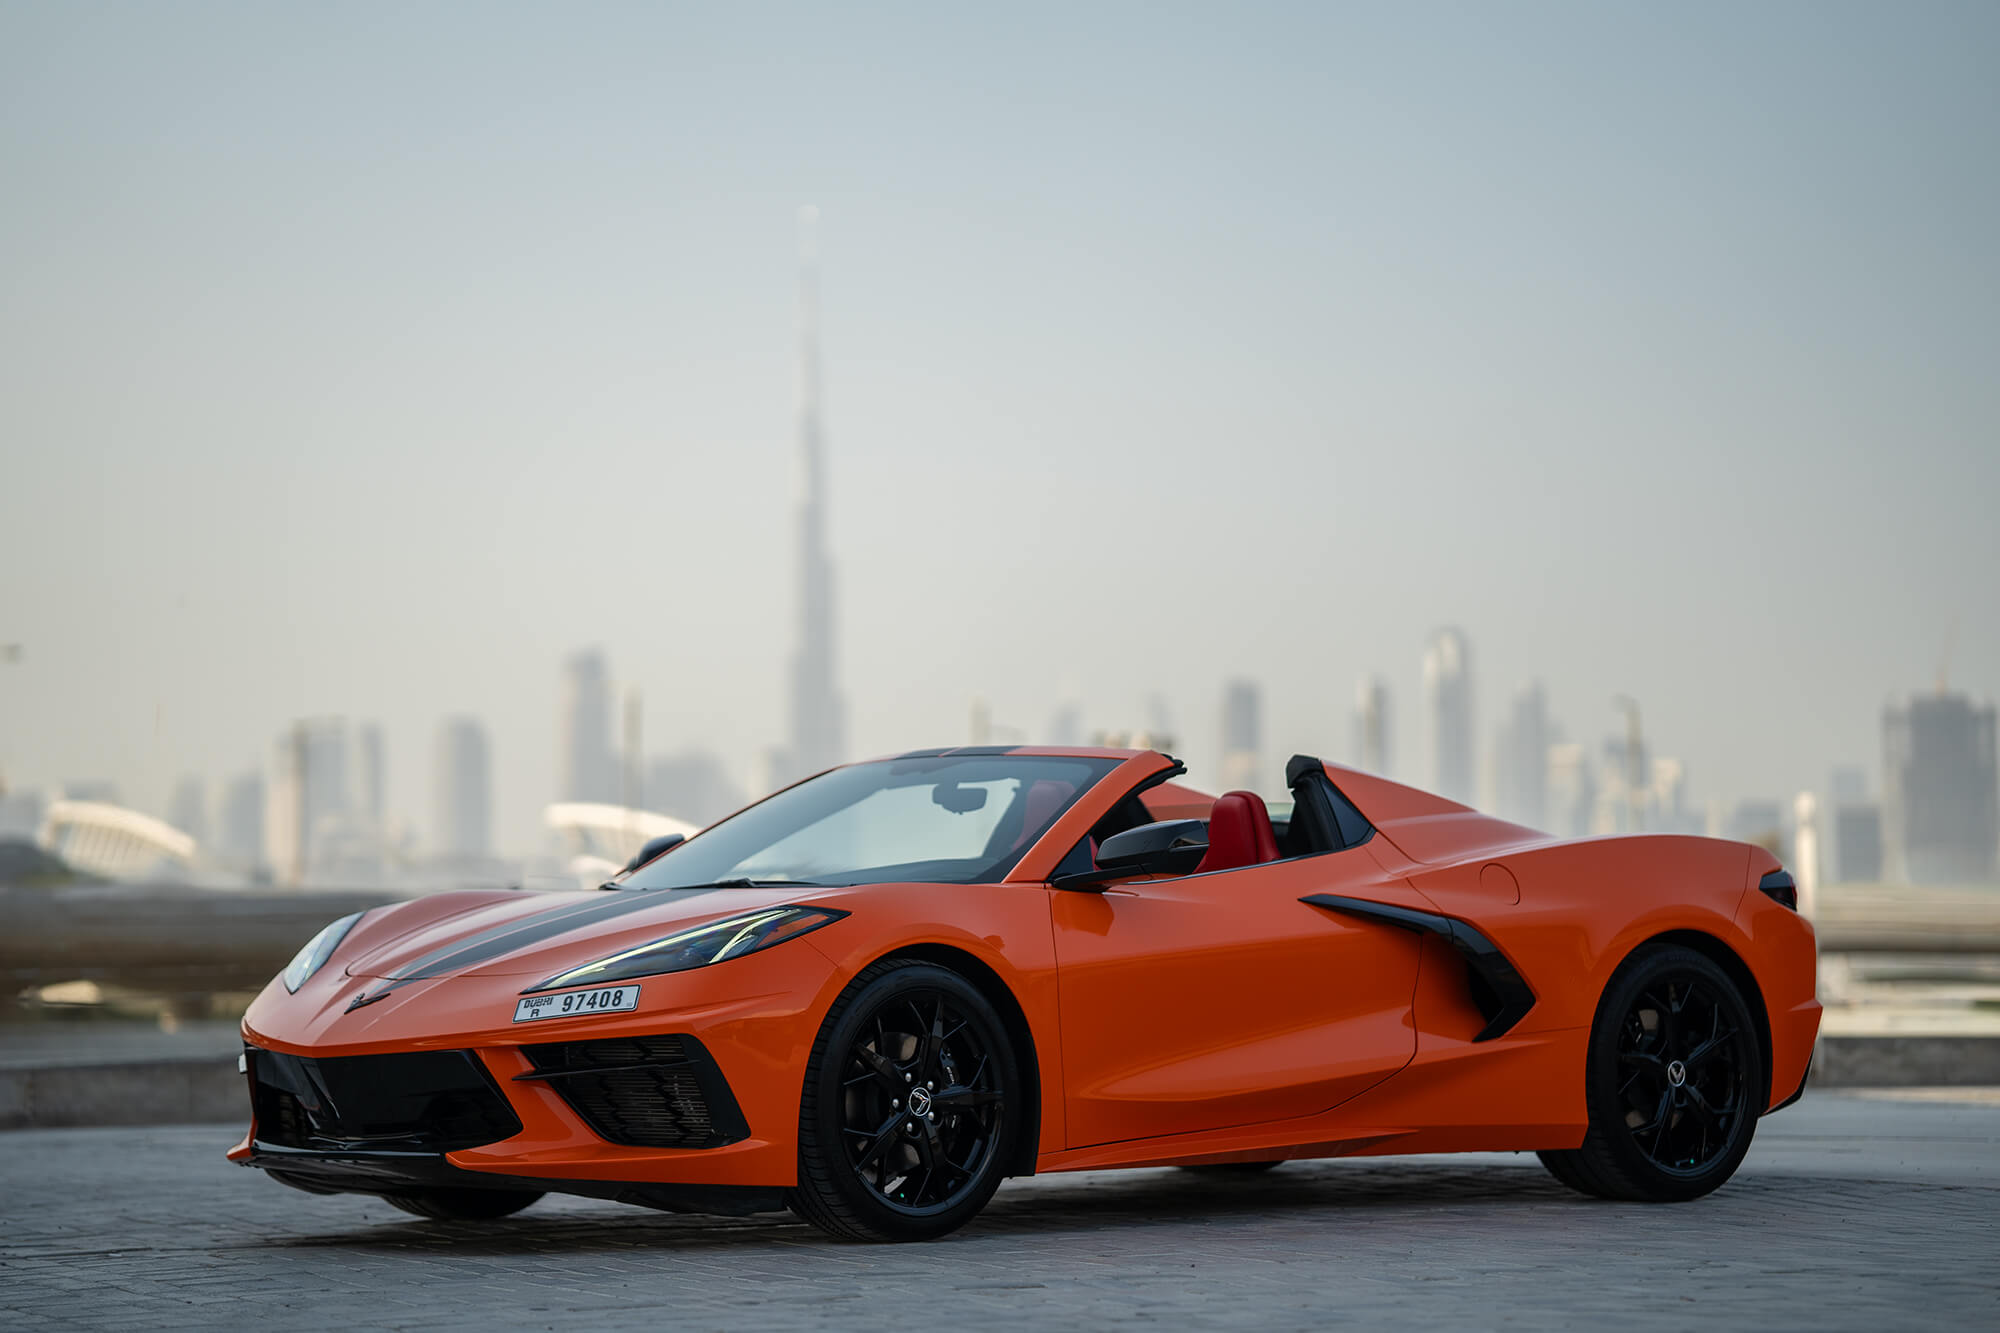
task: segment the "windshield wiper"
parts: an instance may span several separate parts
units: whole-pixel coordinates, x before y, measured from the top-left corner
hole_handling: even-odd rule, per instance
[[[733,877],[700,884],[649,886],[634,886],[627,882],[608,881],[599,887],[606,890],[634,889],[638,891],[655,891],[664,892],[740,888],[818,888],[843,886],[791,879],[755,879],[748,877]]]

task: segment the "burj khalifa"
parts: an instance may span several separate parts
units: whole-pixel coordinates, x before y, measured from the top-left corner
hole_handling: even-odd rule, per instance
[[[790,777],[803,777],[846,760],[845,709],[835,682],[834,607],[833,575],[826,545],[825,470],[821,416],[816,235],[818,209],[809,206],[799,211],[798,406],[796,472],[798,636],[790,666],[789,731],[786,759]]]

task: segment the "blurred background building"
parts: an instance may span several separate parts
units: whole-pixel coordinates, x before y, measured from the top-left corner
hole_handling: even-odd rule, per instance
[[[1552,742],[1546,694],[1541,682],[1534,682],[1516,694],[1497,735],[1494,750],[1494,812],[1507,819],[1539,830],[1548,828],[1549,753]]]
[[[1477,802],[1474,724],[1474,687],[1470,647],[1462,630],[1446,627],[1435,634],[1423,657],[1423,681],[1430,750],[1429,785],[1438,794],[1471,806]]]
[[[804,208],[799,215],[799,291],[797,329],[797,423],[795,540],[797,544],[797,637],[790,669],[789,735],[783,762],[791,778],[816,772],[848,759],[844,707],[836,680],[835,592],[831,558],[827,549],[826,466],[821,405],[817,232],[817,208]]]
[[[1356,707],[1352,725],[1352,750],[1357,767],[1382,776],[1393,776],[1392,732],[1390,695],[1387,683],[1379,677],[1370,676],[1363,679],[1358,686]]]
[[[619,770],[612,743],[612,690],[606,658],[599,649],[587,649],[574,654],[564,663],[559,727],[561,768],[558,797],[566,801],[611,803],[619,800]]]
[[[1225,685],[1223,696],[1222,759],[1216,779],[1218,791],[1245,790],[1263,792],[1282,785],[1282,781],[1271,783],[1271,776],[1263,771],[1261,753],[1261,691],[1254,681],[1236,678]]]
[[[480,862],[492,856],[492,764],[489,739],[485,727],[475,718],[462,716],[445,719],[438,730],[434,771],[433,855],[452,862]]]
[[[1979,708],[1965,695],[1949,693],[1941,685],[1935,694],[1912,696],[1905,705],[1888,707],[1883,714],[1884,866],[1890,879],[1915,884],[1965,884],[1993,882],[2000,853],[2000,786],[1996,786],[1995,711],[1991,704]]]
[[[1872,883],[1884,879],[1884,851],[1881,802],[1871,797],[1865,774],[1857,767],[1836,768],[1827,782],[1828,860],[1825,873],[1830,882]]]

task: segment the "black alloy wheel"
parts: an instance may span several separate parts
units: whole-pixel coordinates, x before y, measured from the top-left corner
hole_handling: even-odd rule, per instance
[[[402,1211],[432,1220],[455,1221],[480,1221],[493,1220],[517,1213],[544,1197],[542,1191],[475,1188],[439,1188],[382,1196],[388,1203]]]
[[[794,1211],[837,1238],[872,1240],[917,1240],[944,1235],[968,1221],[985,1205],[1005,1174],[1025,1106],[1017,1062],[1002,1019],[977,988],[949,969],[913,960],[886,960],[861,972],[831,1009],[809,1059],[801,1108],[799,1182],[791,1197]]]
[[[1748,1005],[1733,980],[1708,957],[1680,945],[1654,945],[1640,950],[1619,969],[1606,989],[1592,1030],[1585,1079],[1589,1129],[1580,1149],[1538,1154],[1551,1173],[1569,1187],[1601,1198],[1676,1202],[1704,1195],[1728,1180],[1746,1154],[1763,1107],[1764,1082],[1757,1032]]]

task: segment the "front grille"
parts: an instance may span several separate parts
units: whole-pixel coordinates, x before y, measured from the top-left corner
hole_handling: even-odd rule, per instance
[[[548,1082],[595,1133],[608,1142],[628,1146],[707,1149],[739,1141],[750,1131],[719,1067],[699,1041],[688,1035],[660,1035],[532,1045],[522,1049],[536,1069],[522,1078]]]
[[[309,1059],[252,1047],[246,1050],[258,1141],[279,1147],[447,1152],[495,1142],[518,1134],[523,1126],[475,1054],[464,1050]]]

